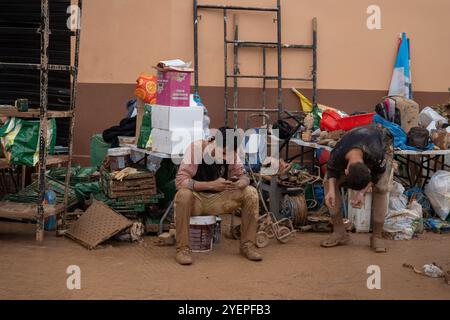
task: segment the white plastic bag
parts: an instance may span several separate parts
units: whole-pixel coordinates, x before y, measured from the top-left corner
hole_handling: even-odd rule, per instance
[[[392,189],[390,193],[389,200],[389,211],[397,211],[405,209],[408,203],[408,199],[406,195],[404,195],[405,188],[399,183],[395,181],[393,183]]]
[[[428,183],[425,188],[425,192],[434,210],[437,214],[442,220],[446,220],[450,212],[450,172],[446,171],[437,171],[432,177]]]
[[[422,215],[423,217],[422,209],[421,205],[417,201],[413,201],[410,209],[405,208],[398,210],[389,210],[387,216],[386,214],[383,230],[391,236],[395,240],[410,240],[414,235],[414,234],[420,230]]]
[[[437,122],[440,121],[443,123],[448,123],[448,120],[442,116],[430,107],[426,107],[420,112],[419,117],[419,126],[427,128],[433,121]]]

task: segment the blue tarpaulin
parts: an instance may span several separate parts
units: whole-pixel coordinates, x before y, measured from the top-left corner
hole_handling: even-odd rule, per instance
[[[404,130],[400,126],[381,117],[380,115],[376,114],[374,117],[374,122],[382,125],[390,131],[394,138],[394,149],[408,150],[417,151],[423,151],[423,150],[407,145],[407,135]],[[429,143],[424,150],[430,150],[434,149],[434,144]]]

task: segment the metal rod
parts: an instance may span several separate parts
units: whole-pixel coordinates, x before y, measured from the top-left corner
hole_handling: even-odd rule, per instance
[[[238,63],[238,46],[234,46],[233,49],[233,70],[234,82],[233,80],[234,87],[233,108],[236,109],[238,105],[238,79],[236,76],[240,74]],[[239,30],[238,26],[237,15],[235,14],[233,18],[234,18],[234,40],[237,41],[239,37]],[[238,125],[238,112],[234,112],[233,114],[233,118],[234,128],[237,129]]]
[[[60,221],[58,221],[57,230],[57,236],[59,232],[64,233],[66,225],[66,219],[68,207],[68,195],[70,186],[71,172],[72,159],[73,151],[73,137],[75,122],[75,114],[76,102],[78,83],[78,75],[79,57],[81,25],[82,5],[82,0],[78,0],[78,7],[79,13],[78,17],[76,34],[75,47],[74,65],[76,70],[73,74],[72,81],[72,86],[71,97],[70,110],[72,113],[72,117],[70,118],[70,122],[68,155],[67,170],[65,179],[64,200],[64,210]]]
[[[228,106],[228,53],[228,49],[226,41],[227,37],[227,9],[223,9],[224,38],[224,97],[225,119],[225,126],[228,126],[228,114],[227,110]]]
[[[198,60],[199,62],[198,55],[198,5],[197,0],[194,0],[193,4],[194,8],[194,18],[193,22],[194,26],[194,92],[197,96],[199,93],[199,71]]]
[[[282,27],[281,20],[281,7],[280,0],[277,0],[277,42],[278,74],[278,95],[277,99],[278,115],[278,119],[281,119],[281,114],[283,109],[282,100],[282,42],[281,25]]]
[[[48,0],[41,0],[41,25],[40,29],[41,41],[41,48],[40,57],[41,61],[40,76],[40,126],[39,149],[39,196],[37,206],[37,210],[36,239],[42,243],[44,236],[44,220],[45,218],[43,205],[45,197],[46,185],[45,177],[46,165],[47,127],[48,81],[48,58],[49,36],[49,5]]]
[[[266,75],[267,77],[266,58],[266,49],[264,46],[262,49],[263,70],[263,74],[264,78],[263,79],[262,98],[262,107],[264,110],[266,109],[267,101],[266,80],[267,80]],[[264,116],[263,121],[263,125],[266,125],[266,120]],[[264,114],[266,114],[265,111]]]
[[[274,80],[278,80],[278,76],[274,76],[256,75],[229,75],[226,77],[231,78],[240,78],[259,79]],[[311,78],[306,78],[286,77],[281,77],[282,80],[291,81],[289,80],[296,81],[313,81],[313,79]]]
[[[272,109],[250,108],[228,108],[228,112],[240,111],[241,112],[270,112],[277,113],[278,111],[278,109]]]
[[[317,18],[313,18],[312,22],[313,32],[313,66],[312,75],[313,95],[312,99],[313,107],[317,107],[317,55]]]
[[[274,49],[278,48],[278,42],[254,41],[237,40],[239,41],[231,40],[227,40],[227,44],[232,44],[241,47],[258,47],[265,48]],[[282,49],[309,49],[309,50],[313,49],[313,45],[295,44],[282,44]]]
[[[276,12],[278,8],[262,7],[243,6],[239,6],[219,5],[203,5],[199,4],[201,5],[197,5],[198,9],[215,9],[234,10],[254,11],[269,11]]]

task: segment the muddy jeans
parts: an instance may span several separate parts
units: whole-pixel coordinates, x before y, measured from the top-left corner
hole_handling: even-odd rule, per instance
[[[174,201],[176,232],[177,249],[184,247],[189,247],[189,236],[190,216],[196,216],[209,215],[232,214],[236,209],[241,208],[241,244],[248,242],[256,243],[257,220],[259,213],[259,200],[257,190],[251,186],[247,186],[244,190],[226,191],[214,193],[196,192],[189,189],[181,189],[176,193]]]
[[[393,150],[388,150],[385,155],[386,163],[386,171],[380,178],[377,184],[373,186],[372,199],[372,208],[373,234],[380,236],[382,232],[389,198],[389,191],[392,186],[393,174]],[[341,206],[342,202],[340,188],[345,181],[345,176],[343,176],[335,182],[335,207],[329,208],[335,232],[344,232],[344,227],[341,212]],[[325,194],[327,194],[329,187],[329,179],[326,177],[324,182]]]

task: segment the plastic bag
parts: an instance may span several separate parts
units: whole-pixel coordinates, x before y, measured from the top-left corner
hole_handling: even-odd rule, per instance
[[[450,172],[444,171],[437,171],[432,177],[428,183],[425,188],[425,192],[434,210],[437,214],[442,220],[446,220],[449,215],[450,211]]]
[[[141,99],[147,103],[154,104],[156,103],[156,96],[157,78],[155,75],[151,75],[144,73],[142,73],[136,81],[136,83],[135,96]]]
[[[19,165],[34,166],[39,162],[39,144],[40,120],[27,120],[19,118],[10,118],[0,129],[0,135],[10,163]],[[47,150],[48,154],[53,154],[56,141],[56,122],[54,118],[47,121]]]
[[[151,116],[151,106],[147,104],[144,107],[144,113],[142,121],[142,124],[139,136],[138,142],[137,144],[138,148],[145,149],[150,148],[152,143],[151,136],[152,127]]]
[[[392,189],[390,193],[389,200],[389,211],[395,211],[404,210],[406,207],[408,203],[408,197],[404,194],[405,188],[399,183],[395,181],[394,180]]]
[[[386,214],[383,230],[394,240],[410,240],[414,235],[418,231],[422,230],[423,223],[422,212],[422,206],[415,201],[413,201],[411,205],[411,209],[406,208],[399,210],[389,210],[387,216]]]

